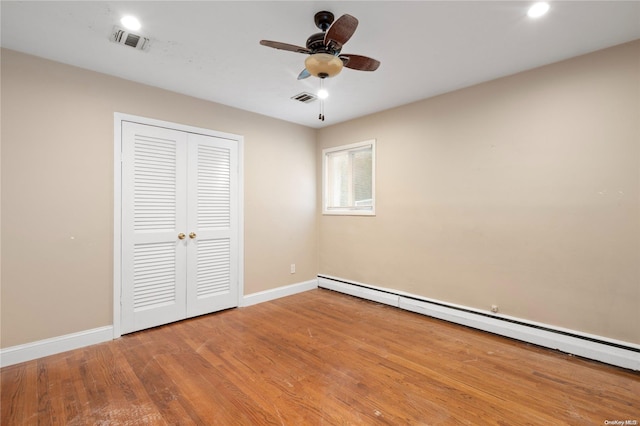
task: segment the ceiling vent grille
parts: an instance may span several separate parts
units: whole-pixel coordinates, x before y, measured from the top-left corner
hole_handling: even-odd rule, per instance
[[[292,97],[290,98],[304,103],[310,103],[316,100],[317,98],[316,96],[310,93],[306,92],[302,92],[302,93],[296,95]]]
[[[132,47],[138,50],[148,50],[150,42],[150,39],[141,35],[133,33],[122,28],[117,26],[114,26],[110,39],[113,42],[127,46]]]

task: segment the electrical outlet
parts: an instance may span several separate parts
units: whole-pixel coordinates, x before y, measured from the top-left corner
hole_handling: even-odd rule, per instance
[[[290,273],[293,274],[296,272],[296,266],[295,264],[291,264],[290,267]]]
[[[496,313],[498,313],[499,309],[498,305],[491,305],[491,312]]]

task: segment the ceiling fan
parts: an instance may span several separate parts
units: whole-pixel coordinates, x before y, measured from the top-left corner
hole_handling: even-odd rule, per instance
[[[303,79],[313,75],[321,79],[335,76],[345,67],[356,70],[365,71],[375,71],[380,65],[379,61],[366,56],[341,53],[342,47],[353,35],[358,25],[358,19],[346,13],[334,21],[334,15],[327,11],[319,11],[314,18],[315,24],[322,32],[313,34],[307,39],[306,47],[268,40],[261,40],[260,45],[309,55],[305,61],[305,69],[299,74],[298,79]]]

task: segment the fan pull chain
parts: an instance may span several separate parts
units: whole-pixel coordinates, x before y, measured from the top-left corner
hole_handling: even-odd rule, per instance
[[[320,104],[319,108],[320,110],[318,118],[322,121],[325,121],[324,110],[324,99],[320,97]],[[321,93],[323,89],[323,79],[320,79],[320,88],[319,93]]]

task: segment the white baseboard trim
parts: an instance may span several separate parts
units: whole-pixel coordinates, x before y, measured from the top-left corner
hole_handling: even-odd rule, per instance
[[[293,284],[250,294],[243,297],[241,307],[245,307],[269,301],[314,289],[318,287],[318,280],[316,279]]]
[[[0,349],[0,368],[36,359],[103,342],[114,340],[114,326],[106,326],[70,334]],[[241,306],[248,306],[314,289],[318,287],[317,279],[311,280],[251,294],[243,297]]]
[[[47,339],[10,347],[0,350],[0,367],[4,367],[63,352],[103,342],[113,340],[113,326],[105,326],[97,328]]]
[[[425,298],[390,289],[381,288],[330,276],[318,276],[318,287],[332,290],[397,307],[406,310],[489,332],[590,359],[633,370],[640,370],[640,345],[589,334],[503,315],[486,312],[476,309]]]

